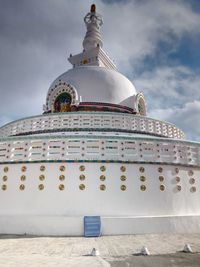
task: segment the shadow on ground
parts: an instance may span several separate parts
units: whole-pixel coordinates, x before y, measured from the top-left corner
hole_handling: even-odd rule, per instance
[[[138,256],[134,255],[126,258],[116,258],[112,261],[107,261],[109,262],[111,267],[133,267],[131,266],[138,267],[180,267],[178,266],[185,267],[200,267],[200,254],[198,253],[189,253],[177,252],[179,253],[165,255],[161,255],[143,256]]]

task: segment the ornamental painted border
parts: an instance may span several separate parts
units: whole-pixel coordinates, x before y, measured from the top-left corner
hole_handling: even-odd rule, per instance
[[[70,94],[72,98],[72,100],[71,105],[75,105],[79,103],[78,95],[77,90],[74,88],[75,87],[69,84],[66,84],[66,82],[59,80],[59,83],[57,84],[55,84],[55,86],[49,90],[46,100],[46,104],[45,111],[49,111],[49,109],[52,113],[54,109],[54,103],[56,99],[60,94],[65,92]]]

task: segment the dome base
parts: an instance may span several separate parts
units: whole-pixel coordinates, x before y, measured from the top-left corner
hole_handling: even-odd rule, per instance
[[[150,217],[101,217],[102,230],[101,233],[103,235],[117,235],[140,234],[151,234],[155,233],[159,234],[168,233],[200,233],[200,216],[194,216],[172,216]],[[0,234],[13,234],[24,235],[49,236],[83,236],[84,232],[84,224],[83,226],[84,216],[20,216],[0,216],[0,227],[1,231]]]

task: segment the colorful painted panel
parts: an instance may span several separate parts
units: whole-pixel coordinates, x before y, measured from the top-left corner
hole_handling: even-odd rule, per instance
[[[54,112],[66,112],[70,111],[70,107],[72,100],[72,98],[70,94],[66,92],[62,93],[56,98],[56,99],[54,103]]]

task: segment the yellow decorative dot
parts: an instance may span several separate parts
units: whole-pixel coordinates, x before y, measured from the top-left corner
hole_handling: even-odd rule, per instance
[[[4,172],[8,172],[9,168],[8,167],[4,167]]]
[[[179,168],[177,166],[175,169],[175,173],[179,174],[177,173],[179,173]]]
[[[160,185],[160,190],[163,191],[165,190],[165,186],[164,185]]]
[[[65,166],[62,165],[61,167],[60,165],[60,169],[59,167],[60,171],[65,171]]]
[[[194,186],[190,188],[190,192],[194,193],[195,191],[196,193],[196,187]]]
[[[126,167],[125,166],[121,166],[120,170],[123,172],[125,172],[126,171]]]
[[[84,190],[85,189],[85,185],[84,184],[80,184],[79,187],[80,190]]]
[[[121,181],[126,181],[126,176],[124,175],[123,174],[120,178]]]
[[[106,188],[107,187],[103,184],[100,185],[100,190],[104,191]]]
[[[159,173],[163,172],[163,168],[162,167],[158,167],[158,171]]]
[[[195,179],[194,178],[190,178],[189,182],[190,184],[194,184],[195,183]]]
[[[26,180],[26,176],[24,175],[23,174],[20,178],[21,181],[25,181]]]
[[[61,181],[65,180],[65,176],[64,175],[60,175],[59,178],[60,182]]]
[[[79,176],[79,178],[81,181],[85,180],[85,174],[84,176],[83,174]]]
[[[107,178],[103,175],[101,175],[100,178],[101,181],[103,181]]]
[[[27,168],[26,166],[22,166],[21,169],[22,172],[26,172]]]
[[[19,188],[22,192],[25,188],[25,185],[23,184],[22,183],[19,187]]]
[[[7,189],[7,185],[3,184],[1,188],[2,188],[3,192],[4,191]]]
[[[176,182],[179,183],[181,179],[179,179],[181,178],[177,176],[176,178]]]
[[[178,191],[181,191],[181,186],[180,185],[176,185],[178,186],[176,187]]]
[[[140,176],[140,181],[144,182],[146,180],[145,176]]]
[[[45,166],[43,165],[40,166],[40,171],[45,171]]]
[[[121,187],[120,187],[122,191],[125,191],[126,189],[126,185],[121,185]]]
[[[43,184],[39,184],[38,188],[39,190],[43,190],[44,189],[44,185]]]
[[[159,176],[159,181],[162,182],[164,181],[164,177],[163,176]]]
[[[193,176],[194,174],[193,170],[189,170],[188,173],[189,176]]]
[[[140,187],[141,191],[145,191],[146,190],[146,186],[145,185],[141,185]]]
[[[85,166],[83,165],[82,164],[79,168],[80,171],[84,171],[85,170]]]
[[[140,167],[139,170],[140,172],[144,173],[145,169],[144,167]]]
[[[7,176],[3,176],[3,180],[5,183],[8,179],[8,177]]]
[[[60,191],[64,190],[65,187],[64,184],[60,184],[59,186],[59,190],[62,190]]]
[[[106,171],[106,167],[104,166],[100,166],[100,170],[103,172],[104,171]]]
[[[44,175],[40,175],[39,178],[39,180],[43,181],[45,178],[45,176]]]

